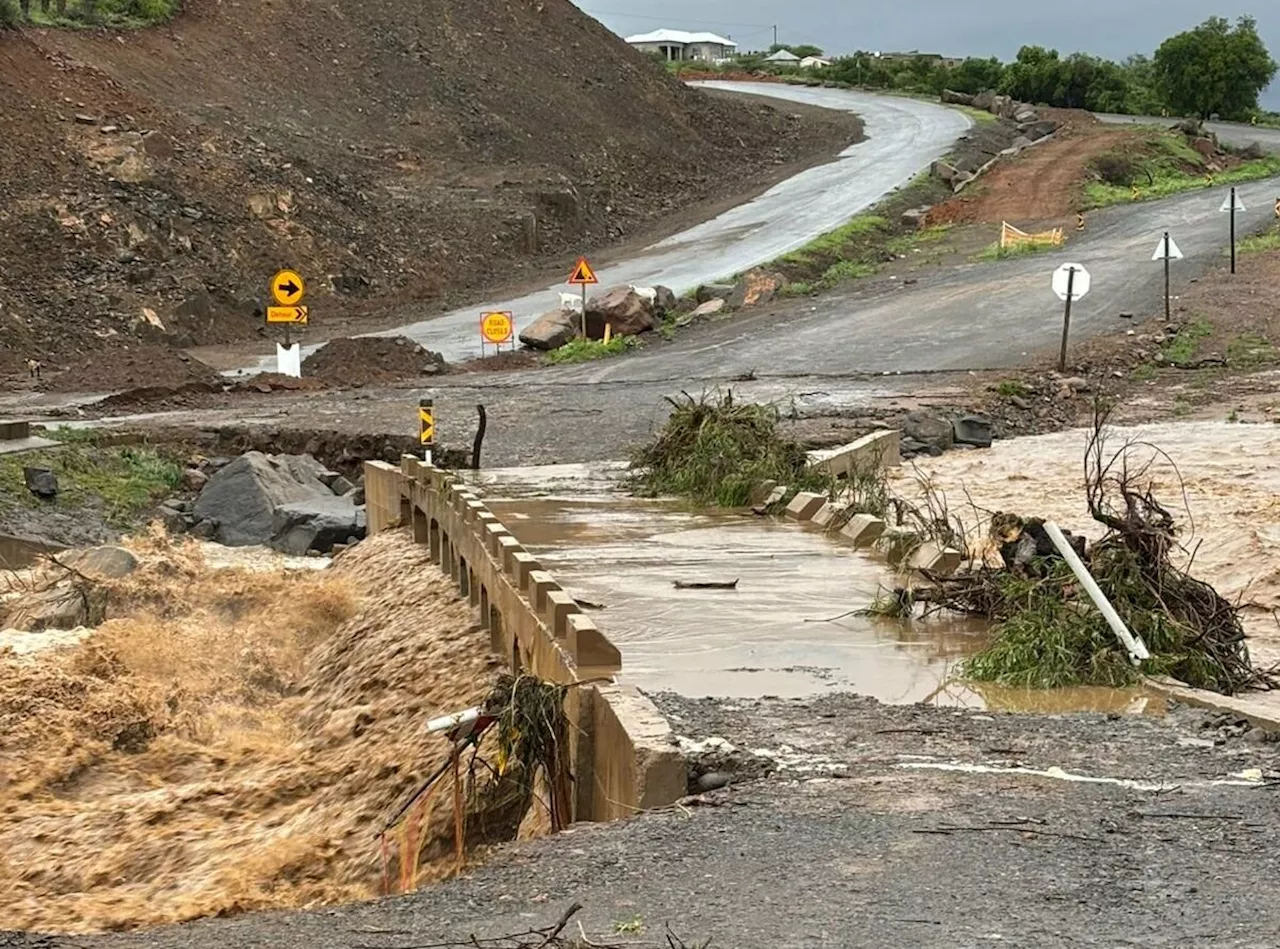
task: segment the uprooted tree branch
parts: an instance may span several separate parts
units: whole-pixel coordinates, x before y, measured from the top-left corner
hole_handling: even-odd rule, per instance
[[[987,540],[999,551],[998,561],[971,557],[969,568],[953,576],[929,576],[926,587],[901,587],[875,611],[909,615],[920,605],[925,612],[944,610],[984,616],[995,621],[991,645],[964,664],[968,678],[1020,687],[1051,687],[1080,684],[1120,686],[1134,682],[1140,674],[1167,675],[1196,687],[1227,694],[1277,687],[1272,673],[1253,668],[1238,609],[1209,585],[1191,575],[1195,552],[1180,545],[1178,521],[1157,497],[1153,466],[1158,460],[1177,470],[1166,454],[1155,446],[1129,440],[1114,449],[1108,439],[1108,410],[1098,404],[1084,459],[1084,489],[1092,518],[1107,529],[1105,535],[1086,550],[1082,536],[1068,539],[1130,631],[1143,639],[1152,657],[1136,667],[1047,535],[1042,520],[998,512],[991,517]]]

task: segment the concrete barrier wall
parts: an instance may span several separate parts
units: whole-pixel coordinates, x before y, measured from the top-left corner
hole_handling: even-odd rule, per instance
[[[490,635],[491,647],[515,671],[528,671],[543,679],[561,684],[592,682],[569,690],[565,709],[571,724],[570,758],[575,782],[575,820],[608,820],[674,802],[686,792],[685,762],[673,744],[670,728],[655,706],[634,689],[616,684],[614,678],[621,668],[620,652],[473,492],[444,472],[406,455],[399,468],[380,462],[365,463],[366,506],[370,534],[398,525],[411,527],[416,541],[430,546],[432,560],[457,583],[460,594],[469,599]]]

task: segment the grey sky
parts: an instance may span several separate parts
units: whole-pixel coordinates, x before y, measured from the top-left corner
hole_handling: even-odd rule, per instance
[[[963,4],[950,0],[894,0],[888,3],[850,3],[845,0],[575,0],[578,5],[622,36],[664,27],[692,30],[705,29],[728,35],[746,49],[765,48],[772,42],[772,25],[777,23],[780,42],[813,42],[835,56],[856,50],[921,50],[953,55],[995,55],[1008,60],[1022,44],[1040,44],[1066,53],[1081,50],[1117,59],[1135,52],[1151,53],[1163,38],[1198,24],[1212,14],[1233,18],[1250,13],[1258,19],[1260,33],[1275,57],[1280,58],[1280,13],[1274,12],[1275,0],[1213,3],[1202,0],[1077,0],[1062,4],[1036,0],[982,0],[982,4]],[[1264,95],[1264,105],[1280,110],[1279,82]]]

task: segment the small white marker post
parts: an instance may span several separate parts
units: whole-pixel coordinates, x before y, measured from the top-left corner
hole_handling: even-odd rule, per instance
[[[1223,212],[1229,212],[1230,222],[1230,235],[1231,273],[1235,275],[1237,260],[1236,229],[1236,213],[1245,211],[1246,209],[1237,193],[1237,189],[1233,186],[1230,190],[1230,194],[1225,199],[1219,211]]]
[[[1167,231],[1163,235],[1153,255],[1152,260],[1164,260],[1164,299],[1165,319],[1166,323],[1170,322],[1171,318],[1170,261],[1174,259],[1180,259],[1184,256]]]
[[[1072,302],[1085,296],[1090,289],[1091,279],[1089,272],[1081,264],[1065,263],[1054,272],[1051,283],[1055,294],[1065,303],[1062,340],[1058,368],[1059,373],[1065,372],[1068,346]]]

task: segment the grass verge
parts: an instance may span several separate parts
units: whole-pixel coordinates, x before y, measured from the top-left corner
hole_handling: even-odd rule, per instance
[[[1234,184],[1280,175],[1280,155],[1242,161],[1224,171],[1210,172],[1204,157],[1191,146],[1181,132],[1153,131],[1140,142],[1119,147],[1096,157],[1090,167],[1100,179],[1086,183],[1083,190],[1083,209],[1087,210],[1165,197],[1209,187]]]
[[[571,341],[563,346],[548,353],[546,359],[549,364],[573,364],[591,361],[618,355],[638,345],[639,341],[635,337],[625,336],[615,336],[607,343],[601,340],[577,339]]]
[[[972,258],[978,262],[989,262],[1007,259],[1034,256],[1061,249],[1061,246],[1025,243],[1004,247],[998,241],[989,245]]]
[[[95,29],[106,27],[121,29],[140,29],[166,22],[178,12],[180,0],[95,0],[91,3],[83,0],[33,0],[29,11],[31,23],[39,26],[75,29]],[[6,4],[12,7],[15,15],[14,22],[8,25],[19,25],[22,21],[18,0],[0,0],[0,25],[4,24]]]
[[[701,504],[740,508],[748,504],[754,487],[762,481],[773,481],[793,492],[801,490],[829,491],[830,477],[809,467],[806,452],[794,442],[779,437],[776,430],[780,415],[775,405],[736,402],[731,391],[719,397],[685,395],[668,401],[673,410],[663,427],[649,444],[632,453],[632,492],[644,496],[679,496]]]
[[[1163,361],[1178,366],[1184,366],[1194,359],[1201,341],[1210,337],[1214,331],[1208,320],[1198,319],[1181,328],[1172,340],[1168,341],[1162,349],[1160,355]]]
[[[34,507],[49,503],[63,510],[74,510],[92,504],[100,504],[109,523],[122,525],[177,488],[181,482],[183,469],[178,463],[148,447],[140,446],[97,447],[86,441],[73,441],[61,448],[0,457],[0,500],[7,504]],[[59,494],[53,502],[41,502],[26,487],[24,473],[26,467],[49,469],[58,477]]]
[[[1244,238],[1237,243],[1237,251],[1241,254],[1253,254],[1280,250],[1280,226],[1276,226],[1270,230],[1260,234]]]

